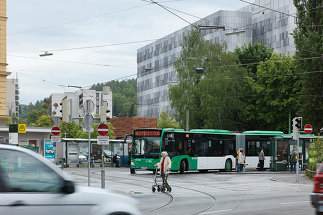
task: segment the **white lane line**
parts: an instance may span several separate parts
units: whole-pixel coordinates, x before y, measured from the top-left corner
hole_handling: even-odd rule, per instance
[[[296,204],[305,203],[309,203],[312,201],[300,201],[298,202],[293,202],[279,203],[283,205]]]
[[[213,211],[201,213],[202,214],[211,214],[215,213],[228,212],[232,211],[232,209],[227,209],[229,210],[223,210]]]

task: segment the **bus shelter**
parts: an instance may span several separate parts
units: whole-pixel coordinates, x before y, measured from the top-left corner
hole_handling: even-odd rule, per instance
[[[120,166],[128,166],[128,160],[129,148],[130,146],[122,140],[110,140],[108,145],[97,145],[97,139],[90,139],[90,154],[94,159],[94,165],[100,165],[101,167],[102,161],[102,149],[104,154],[104,162],[106,166],[113,166],[112,159],[116,153],[120,161]],[[62,138],[62,143],[57,154],[58,156],[57,160],[64,160],[65,166],[73,165],[82,166],[87,166],[88,164],[89,139]]]
[[[271,163],[271,167],[270,167],[272,171],[285,171],[289,170],[290,166],[290,159],[292,152],[293,148],[297,153],[297,144],[296,140],[293,140],[293,136],[294,135],[291,134],[287,135],[275,136],[271,141],[271,148],[272,152]],[[299,156],[298,154],[299,158],[300,169],[303,170],[305,169],[309,159],[308,149],[311,144],[312,144],[314,139],[317,138],[312,134],[308,135],[302,134],[300,134],[299,139]]]

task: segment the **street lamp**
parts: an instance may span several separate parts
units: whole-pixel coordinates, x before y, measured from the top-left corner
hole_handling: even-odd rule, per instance
[[[44,53],[39,55],[40,57],[44,57],[53,55],[54,54],[47,51],[44,51]]]
[[[234,29],[233,32],[227,33],[225,34],[226,36],[237,35],[244,33],[245,33],[245,30],[241,30],[237,31],[237,29]]]

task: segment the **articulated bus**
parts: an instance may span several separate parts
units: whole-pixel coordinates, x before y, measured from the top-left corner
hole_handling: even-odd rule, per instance
[[[244,149],[246,157],[246,169],[256,169],[259,161],[258,156],[260,148],[263,148],[265,155],[264,169],[278,169],[274,166],[283,164],[286,166],[289,162],[288,156],[291,154],[291,150],[296,147],[295,141],[293,140],[291,135],[287,135],[280,131],[246,131],[242,133],[235,133],[225,130],[197,129],[186,131],[182,129],[137,129],[134,131],[131,152],[131,163],[130,170],[132,174],[137,169],[145,169],[155,171],[155,164],[159,162],[161,151],[167,151],[172,162],[172,166],[171,171],[180,171],[180,173],[191,170],[197,170],[201,171],[216,170],[230,171],[236,168],[236,151],[240,148]],[[306,149],[316,136],[312,135],[300,135],[300,153],[304,163],[309,158]]]
[[[161,130],[155,129],[136,129],[134,132],[131,153],[131,165],[130,170],[133,175],[136,169],[145,169],[153,171],[156,169],[155,164],[159,162],[160,158],[160,153],[163,151],[167,151],[172,163],[171,171],[180,171],[180,173],[190,170],[208,171],[209,170],[221,170],[230,171],[236,168],[236,164],[234,156],[236,148],[236,135],[226,130],[203,130],[197,129],[189,131],[185,131],[182,129],[165,129]]]

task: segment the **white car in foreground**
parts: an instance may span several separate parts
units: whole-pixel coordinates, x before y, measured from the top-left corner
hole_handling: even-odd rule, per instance
[[[69,215],[73,214],[78,215],[141,215],[137,208],[137,201],[129,197],[113,193],[105,190],[79,186],[74,184],[62,171],[49,161],[32,151],[18,147],[0,144],[0,214],[21,215]]]

